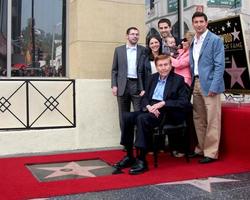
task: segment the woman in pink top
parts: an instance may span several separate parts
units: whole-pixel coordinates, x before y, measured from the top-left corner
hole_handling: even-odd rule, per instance
[[[185,82],[190,90],[190,99],[191,97],[191,83],[192,83],[190,67],[189,58],[189,48],[192,41],[193,35],[191,32],[187,32],[184,39],[182,39],[181,46],[180,50],[179,48],[178,51],[178,55],[176,58],[172,57],[171,56],[172,63],[173,69],[174,67],[174,72],[184,77]],[[173,156],[178,157],[182,157],[186,154],[182,153],[183,149],[179,148],[184,145],[183,144],[179,145],[180,141],[183,141],[183,139],[175,136],[176,137],[168,138],[173,141],[171,142],[176,145],[176,150],[172,152]]]
[[[186,85],[187,84],[190,88],[192,82],[190,69],[189,54],[190,41],[189,41],[185,38],[184,38],[181,43],[182,48],[178,49],[178,53],[179,53],[177,57],[175,58],[171,57],[172,63],[173,68],[174,66],[174,71],[175,73],[180,75],[184,77]]]

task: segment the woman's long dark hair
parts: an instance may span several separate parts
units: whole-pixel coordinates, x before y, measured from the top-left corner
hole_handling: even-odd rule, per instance
[[[159,41],[160,45],[159,52],[159,54],[162,54],[162,40],[160,36],[158,35],[150,35],[147,39],[146,46],[147,52],[150,60],[153,61],[154,59],[154,57],[152,51],[149,46],[150,41],[153,37],[154,38]]]

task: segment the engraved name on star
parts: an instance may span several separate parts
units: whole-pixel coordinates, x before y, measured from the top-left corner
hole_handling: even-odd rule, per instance
[[[210,193],[212,192],[211,183],[219,183],[232,182],[239,181],[241,180],[228,179],[212,177],[208,177],[207,179],[196,179],[184,181],[170,182],[171,183],[158,184],[161,185],[176,185],[185,184],[189,184],[201,189]]]
[[[53,171],[52,173],[45,177],[44,177],[45,179],[50,178],[62,176],[69,175],[75,175],[87,177],[95,177],[97,176],[89,171],[91,170],[98,169],[106,167],[107,166],[81,166],[75,162],[70,162],[64,166],[60,167],[40,167],[36,169],[39,169],[51,171]]]
[[[226,68],[225,70],[231,77],[231,89],[236,82],[240,84],[243,88],[245,88],[241,78],[242,73],[244,72],[246,68],[238,68],[236,64],[233,55],[232,57],[232,61],[231,68]]]

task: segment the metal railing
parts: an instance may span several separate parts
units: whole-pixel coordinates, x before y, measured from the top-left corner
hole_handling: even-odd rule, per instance
[[[69,128],[76,127],[75,106],[75,80],[67,79],[38,79],[40,80],[32,79],[0,79],[0,130],[27,129]]]

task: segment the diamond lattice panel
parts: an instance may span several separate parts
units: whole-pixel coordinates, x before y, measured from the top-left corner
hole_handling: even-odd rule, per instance
[[[16,128],[25,128],[27,123],[27,116],[26,87],[26,83],[23,81],[2,81],[0,85],[0,92],[1,90],[0,97],[0,128],[2,129],[15,127]]]
[[[30,122],[30,127],[43,127],[68,126],[72,126],[74,122],[73,105],[73,85],[71,81],[31,81],[29,89],[29,100]]]

